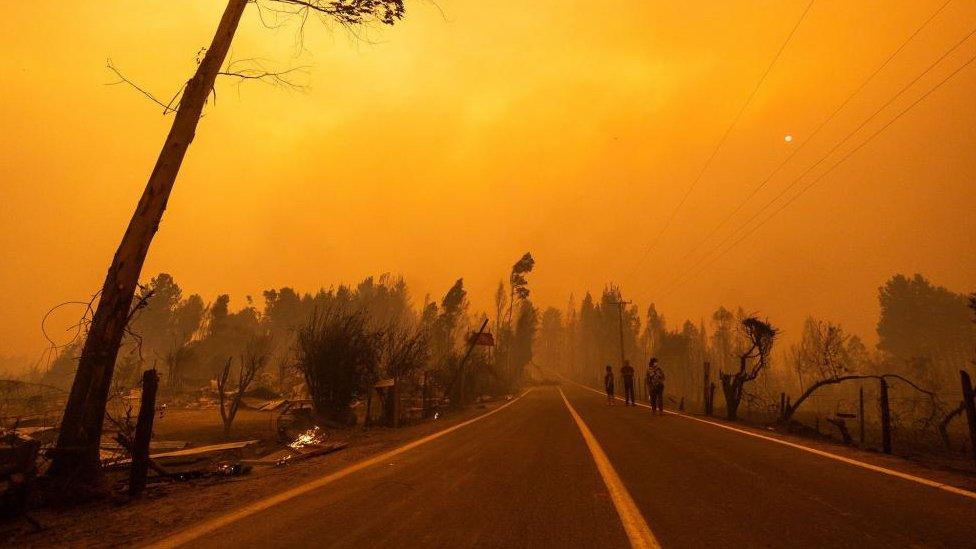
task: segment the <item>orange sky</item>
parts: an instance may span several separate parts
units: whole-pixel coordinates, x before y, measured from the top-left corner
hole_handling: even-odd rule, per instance
[[[877,313],[876,288],[894,272],[921,272],[956,291],[976,290],[976,123],[976,64],[965,70],[701,276],[665,295],[661,289],[695,260],[684,255],[943,1],[818,1],[662,242],[635,273],[635,265],[702,165],[807,2],[785,1],[469,2],[438,0],[438,4],[410,2],[402,25],[368,32],[368,42],[318,24],[308,24],[301,51],[293,27],[266,29],[250,6],[232,52],[234,59],[262,58],[275,67],[309,65],[306,92],[221,82],[188,155],[144,272],[170,271],[185,288],[209,298],[226,291],[236,298],[286,284],[306,291],[390,270],[405,275],[419,301],[427,291],[439,295],[463,275],[476,306],[487,307],[497,282],[526,249],[538,259],[531,283],[537,302],[563,306],[569,294],[615,281],[642,306],[653,299],[669,319],[701,318],[722,303],[761,312],[794,334],[807,313],[839,321],[870,338]],[[0,300],[0,354],[36,355],[44,347],[38,320],[53,303],[87,297],[97,288],[171,121],[143,97],[123,86],[108,86],[107,58],[146,88],[167,99],[191,72],[198,49],[208,43],[222,7],[220,2],[115,0],[72,4],[12,2],[0,23],[0,121]],[[976,25],[976,3],[957,0],[747,208],[764,203],[898,89]],[[879,118],[879,125],[976,52],[975,37]]]

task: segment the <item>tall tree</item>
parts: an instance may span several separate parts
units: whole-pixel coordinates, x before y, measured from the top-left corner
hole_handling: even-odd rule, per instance
[[[976,340],[976,327],[970,321],[970,312],[967,307],[967,297],[931,283],[919,273],[910,278],[903,275],[895,275],[879,289],[880,316],[877,327],[879,349],[892,361],[895,369],[902,368],[919,378],[927,379],[944,386],[955,383],[958,368],[969,359]]]
[[[455,349],[462,323],[468,304],[462,278],[458,279],[447,292],[441,302],[441,309],[432,322],[430,338],[430,345],[433,358],[443,366],[448,358],[455,354]]]
[[[158,227],[187,150],[194,137],[204,107],[224,63],[241,19],[249,0],[228,0],[213,38],[194,74],[185,84],[172,124],[143,193],[108,270],[82,352],[63,418],[49,475],[89,486],[98,481],[100,471],[99,448],[106,406],[118,351],[128,322],[138,280],[151,243]],[[357,25],[373,21],[391,25],[404,16],[403,0],[274,0],[286,11],[293,11],[305,16],[316,13],[345,25]]]
[[[666,328],[666,322],[664,317],[659,314],[654,303],[650,303],[646,313],[646,321],[644,330],[642,336],[642,345],[648,354],[653,355],[656,353]]]
[[[561,311],[553,307],[547,307],[543,312],[540,325],[540,333],[537,342],[537,354],[542,365],[548,368],[566,371],[567,364],[564,355],[566,333]]]
[[[538,313],[530,300],[524,298],[519,309],[519,314],[514,327],[510,351],[511,355],[511,368],[508,381],[510,385],[509,390],[522,380],[525,368],[534,359],[532,351],[538,324]]]
[[[535,262],[530,252],[527,252],[513,265],[510,276],[510,285],[511,295],[509,301],[508,319],[510,324],[512,319],[513,310],[517,303],[527,299],[531,293],[528,287],[528,282],[525,276],[533,270]]]
[[[711,354],[716,370],[731,370],[736,349],[735,315],[724,307],[719,307],[712,315],[712,350]]]

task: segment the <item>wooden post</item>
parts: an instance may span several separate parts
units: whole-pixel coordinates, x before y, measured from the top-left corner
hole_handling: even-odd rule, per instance
[[[400,401],[399,380],[394,377],[394,382],[391,388],[390,388],[392,400],[392,422],[394,428],[398,428],[400,423]]]
[[[624,338],[623,323],[623,306],[633,303],[629,301],[622,301],[618,302],[612,302],[613,305],[617,305],[618,309],[618,317],[619,321],[618,326],[619,330],[620,358],[620,366],[623,367],[625,360]]]
[[[780,416],[781,420],[785,420],[786,416],[786,396],[785,392],[781,392],[780,399],[780,404],[779,408]]]
[[[882,436],[883,450],[885,454],[892,454],[890,415],[890,411],[888,395],[888,385],[886,379],[882,377],[879,384],[880,388],[879,402],[880,406],[882,427]]]
[[[429,383],[429,371],[423,371],[422,392],[422,416],[424,420],[430,417],[430,406]]]
[[[962,388],[964,405],[969,428],[971,445],[974,461],[976,461],[976,400],[971,379],[968,373],[964,370],[960,370]]]
[[[710,371],[710,363],[706,360],[703,364],[703,404],[704,412],[707,416],[711,414],[709,400]]]
[[[370,427],[372,423],[371,414],[372,395],[375,389],[372,383],[367,385],[367,389],[366,408],[364,420],[364,429]]]
[[[865,440],[865,418],[864,395],[864,389],[862,385],[859,389],[859,439],[860,445],[864,446]]]
[[[142,382],[142,391],[140,407],[131,453],[132,459],[130,471],[129,494],[135,496],[141,494],[146,484],[149,466],[149,449],[155,413],[155,403],[159,380],[159,377],[155,368],[144,372]]]

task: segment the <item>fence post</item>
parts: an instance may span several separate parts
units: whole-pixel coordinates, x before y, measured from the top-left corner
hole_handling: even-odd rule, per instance
[[[974,461],[976,461],[976,398],[970,376],[966,371],[960,370],[963,398],[969,429],[971,445]]]
[[[705,412],[707,416],[711,416],[713,413],[714,399],[715,389],[716,387],[714,382],[710,382],[708,388],[706,395],[706,408]]]
[[[863,446],[865,441],[865,418],[864,395],[864,389],[862,385],[859,389],[859,441],[861,446]]]
[[[879,381],[880,389],[879,401],[880,405],[882,429],[882,434],[883,452],[886,454],[892,454],[891,427],[891,423],[889,402],[888,393],[888,385],[886,379],[882,377]]]
[[[703,364],[703,406],[705,415],[710,415],[711,413],[709,401],[710,367],[710,363],[706,360]]]
[[[144,372],[142,380],[142,390],[140,406],[131,452],[132,460],[130,471],[129,494],[134,496],[139,494],[144,490],[147,479],[149,464],[149,449],[155,413],[155,403],[159,380],[159,376],[154,368]]]

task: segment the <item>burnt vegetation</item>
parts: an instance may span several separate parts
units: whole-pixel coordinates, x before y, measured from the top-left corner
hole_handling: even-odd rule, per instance
[[[643,309],[631,304],[620,313],[616,304],[625,301],[621,288],[610,285],[597,297],[587,291],[580,301],[571,295],[565,307],[542,310],[534,363],[599,388],[605,367],[620,368],[620,350],[643,377],[650,357],[656,357],[667,376],[665,401],[672,409],[711,414],[716,400],[719,416],[821,437],[836,437],[845,443],[911,455],[946,455],[961,467],[971,455],[972,443],[967,436],[959,370],[972,370],[976,343],[976,326],[973,322],[976,296],[957,293],[934,284],[921,275],[892,277],[878,289],[880,314],[877,325],[877,344],[872,348],[835,321],[808,317],[798,333],[784,332],[770,320],[741,308],[720,307],[702,319],[670,324],[653,303]],[[639,396],[646,399],[643,384],[637,384]]]

